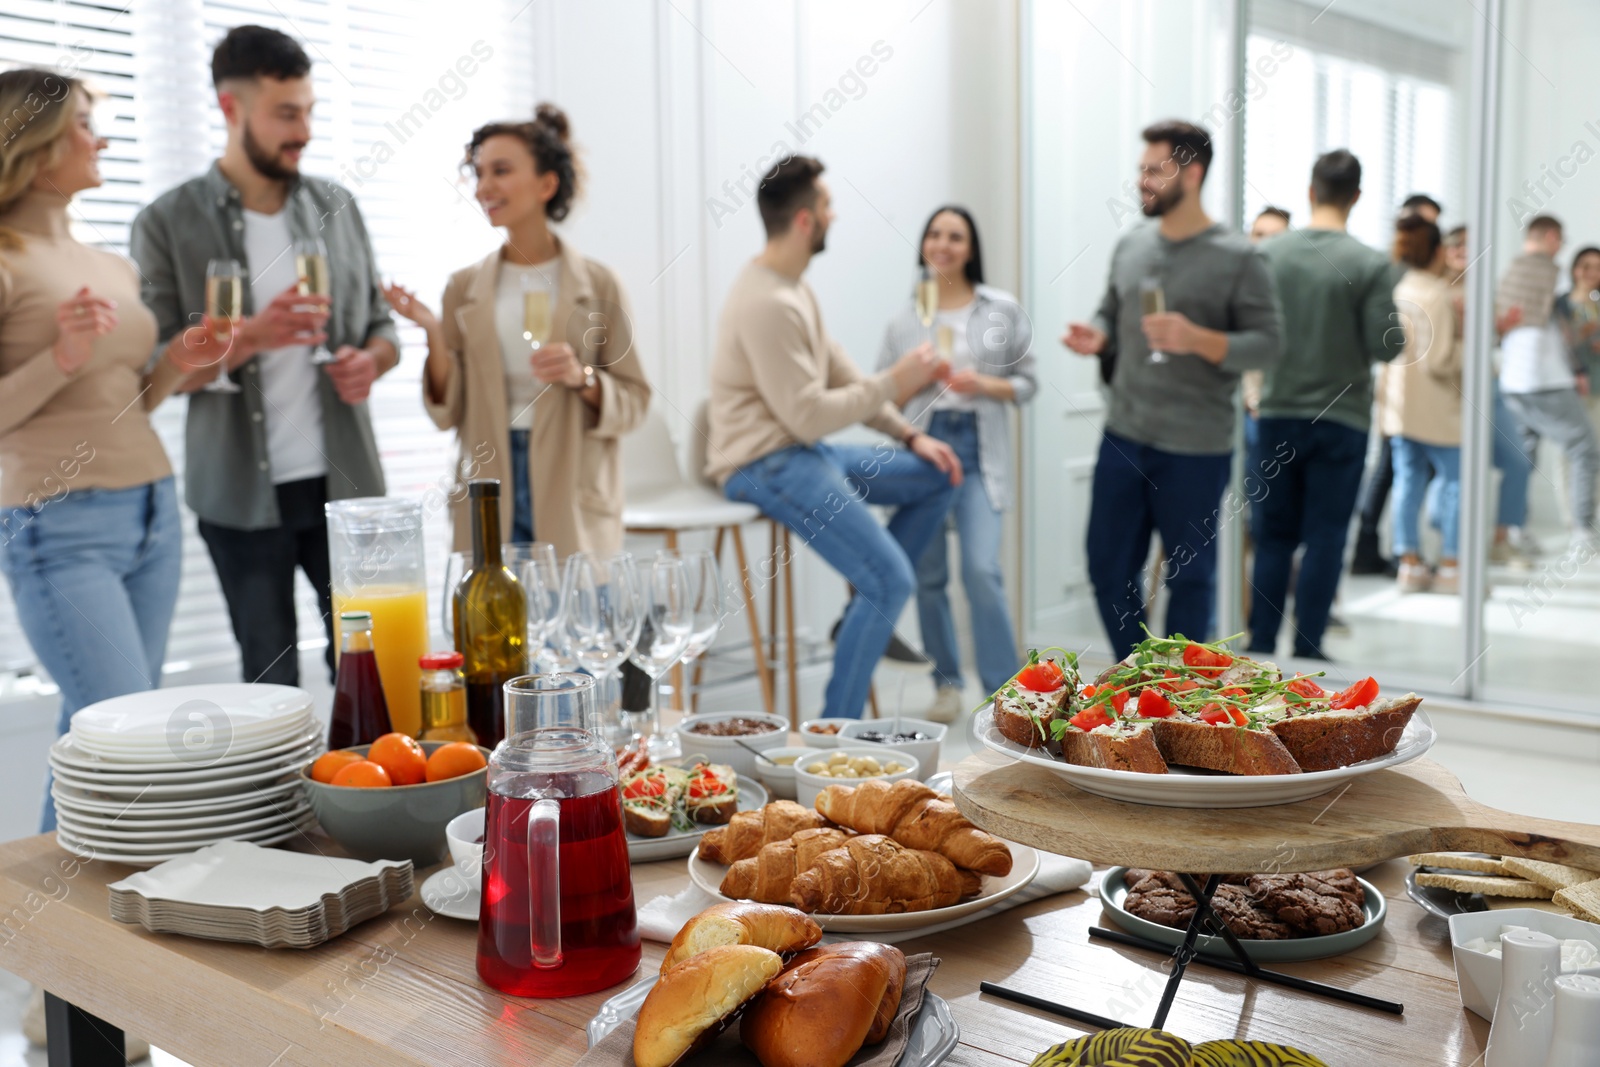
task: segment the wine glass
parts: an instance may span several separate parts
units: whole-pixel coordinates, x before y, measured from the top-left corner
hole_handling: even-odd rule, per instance
[[[642,623],[631,662],[651,678],[651,707],[647,713],[622,713],[631,733],[646,736],[650,758],[658,760],[683,755],[676,733],[664,736],[661,727],[660,679],[686,652],[692,631],[694,619],[690,579],[683,559],[674,552],[665,550],[658,553],[640,575]]]
[[[533,351],[539,350],[550,338],[552,318],[551,293],[549,289],[535,273],[529,272],[522,275],[523,321],[523,335]]]
[[[921,266],[915,292],[916,315],[925,331],[931,329],[936,315],[939,303],[939,285],[938,278],[929,265]]]
[[[723,619],[723,605],[719,571],[715,554],[709,550],[699,550],[685,554],[684,561],[690,584],[690,602],[693,615],[689,640],[681,660],[686,666],[698,660],[710,647],[721,628]]]
[[[1141,315],[1165,314],[1166,308],[1163,285],[1159,277],[1149,276],[1140,281]],[[1149,353],[1148,362],[1155,364],[1165,363],[1168,359],[1168,354],[1159,350],[1153,350]]]
[[[204,391],[216,393],[239,393],[243,391],[229,376],[226,359],[242,316],[243,271],[238,261],[231,259],[211,259],[208,264],[206,278],[206,314],[213,326],[212,340],[222,346],[221,368],[217,377],[203,386]]]
[[[626,552],[602,557],[580,552],[567,559],[563,585],[566,610],[559,628],[571,645],[572,653],[581,667],[595,676],[604,691],[634,650],[642,620],[637,575],[633,557]],[[602,714],[602,719],[611,723],[613,744],[627,743],[632,731],[623,732],[629,725]]]
[[[331,297],[331,279],[326,248],[321,238],[311,237],[294,241],[294,247],[299,295]],[[323,342],[319,342],[311,353],[311,363],[321,365],[335,362],[336,358]]]
[[[461,551],[451,551],[446,558],[442,598],[441,618],[445,640],[453,646],[454,640],[454,609],[455,591],[467,569],[469,554]]]
[[[563,582],[553,545],[546,543],[504,545],[507,562],[525,588],[527,611],[528,647],[530,651],[530,669],[538,672],[546,652],[546,645],[560,620],[563,607]]]

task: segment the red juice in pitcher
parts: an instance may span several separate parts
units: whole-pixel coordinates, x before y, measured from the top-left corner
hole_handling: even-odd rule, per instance
[[[534,798],[509,796],[496,791],[493,772],[487,804],[484,864],[477,958],[478,973],[490,986],[513,995],[544,998],[569,996],[601,990],[632,976],[641,958],[626,841],[615,778],[601,770],[549,775],[538,794],[559,800],[559,964],[536,963],[533,950],[535,897],[545,888],[537,883],[538,858],[529,854],[530,818],[535,806]]]

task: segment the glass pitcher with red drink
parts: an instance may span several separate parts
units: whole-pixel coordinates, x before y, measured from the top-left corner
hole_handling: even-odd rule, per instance
[[[489,762],[483,877],[477,956],[478,973],[487,984],[515,996],[564,997],[601,990],[629,978],[639,966],[641,953],[618,784],[615,753],[596,733],[574,726],[560,724],[513,733],[497,746]]]

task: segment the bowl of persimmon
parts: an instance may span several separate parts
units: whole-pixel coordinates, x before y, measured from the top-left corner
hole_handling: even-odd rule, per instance
[[[434,865],[444,857],[447,847],[445,828],[452,818],[485,804],[488,749],[463,742],[420,742],[396,732],[379,738],[374,743],[325,753],[301,769],[302,786],[324,831],[351,855],[362,860],[409,859],[418,867]]]

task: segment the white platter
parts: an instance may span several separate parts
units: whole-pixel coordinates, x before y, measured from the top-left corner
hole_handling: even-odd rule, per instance
[[[702,835],[716,826],[705,825],[689,831],[670,830],[664,837],[652,838],[626,834],[630,862],[649,862],[686,856],[695,851]],[[749,777],[739,774],[736,782],[738,793],[736,811],[758,810],[768,802],[768,794],[764,787]]]
[[[411,868],[410,861],[381,860],[368,863],[350,859],[227,843],[156,870],[133,875],[107,886],[112,891],[136,893],[150,902],[165,901],[191,905],[250,909],[263,912],[321,907],[327,895],[351,892],[367,880],[382,876],[387,869]]]
[[[959,1043],[960,1031],[946,1001],[925,988],[919,1010],[910,1032],[907,1045],[895,1067],[933,1067],[946,1061]],[[587,1025],[588,1044],[591,1049],[625,1021],[636,1016],[650,990],[659,979],[659,975],[651,975],[606,1001]]]
[[[253,750],[234,745],[228,755],[216,760],[196,761],[169,758],[162,762],[119,762],[91,753],[78,744],[70,733],[61,736],[52,746],[49,753],[52,766],[61,768],[70,773],[88,773],[125,776],[138,775],[144,781],[149,775],[173,772],[190,772],[210,771],[220,774],[320,743],[324,732],[320,724],[313,722],[309,727],[285,741]]]
[[[977,711],[972,726],[975,735],[987,748],[1017,761],[1046,768],[1084,791],[1115,800],[1155,806],[1190,808],[1229,808],[1268,806],[1291,803],[1316,797],[1364,775],[1404,764],[1425,755],[1437,738],[1425,711],[1415,711],[1395,749],[1386,756],[1332,770],[1280,775],[1231,775],[1175,766],[1165,775],[1094,768],[1070,764],[1004,738],[993,725],[992,703]]]
[[[1033,881],[1041,865],[1037,851],[1029,846],[1007,841],[1013,857],[1012,871],[1005,877],[983,875],[980,896],[949,907],[925,911],[878,915],[832,915],[814,912],[811,916],[824,930],[834,933],[884,933],[913,931],[951,921],[983,910],[1020,891]],[[727,866],[700,859],[697,849],[688,862],[689,876],[697,886],[721,900],[733,899],[721,895],[720,885],[728,870]]]
[[[240,788],[234,795],[151,800],[103,795],[99,790],[89,790],[66,784],[58,779],[50,787],[58,805],[75,809],[115,814],[126,811],[131,817],[138,813],[160,814],[164,816],[177,814],[216,813],[268,803],[277,803],[277,798],[304,791],[301,781],[297,775],[289,781]]]
[[[222,683],[154,689],[116,697],[84,707],[70,718],[73,734],[116,745],[165,744],[169,737],[205,724],[188,712],[180,712],[184,705],[199,701],[213,706],[227,718],[224,724],[234,737],[253,736],[307,712],[313,706],[310,694],[303,689],[281,685],[241,683]]]
[[[436,872],[423,882],[420,888],[420,895],[423,902],[430,910],[445,916],[474,923],[479,922],[481,903],[481,879],[468,879],[457,866],[449,866]]]
[[[81,734],[72,734],[74,745],[83,755],[122,765],[165,764],[179,761],[191,767],[206,765],[209,761],[255,755],[320,728],[320,724],[308,711],[293,719],[273,726],[269,731],[243,736],[220,732],[208,734],[199,729],[178,734],[169,740],[137,744],[109,743]]]

